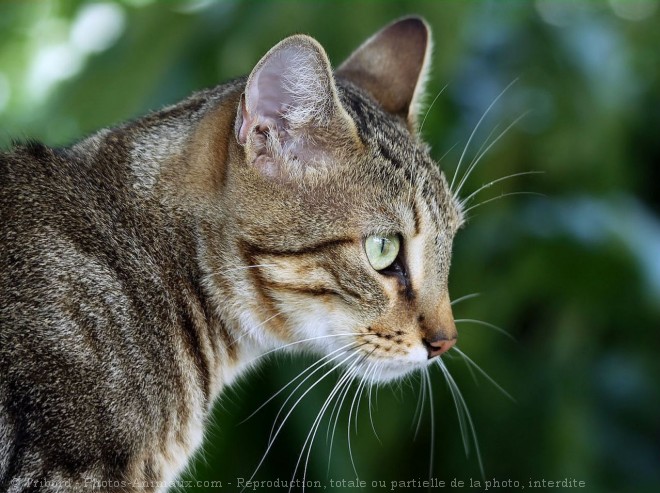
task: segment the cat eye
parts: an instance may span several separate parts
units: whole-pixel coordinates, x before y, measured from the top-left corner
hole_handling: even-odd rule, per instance
[[[400,241],[398,236],[394,235],[374,235],[366,238],[365,243],[365,251],[368,259],[372,267],[377,271],[385,269],[393,264],[399,252],[400,246]]]

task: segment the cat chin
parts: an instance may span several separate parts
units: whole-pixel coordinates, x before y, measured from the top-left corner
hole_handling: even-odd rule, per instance
[[[426,364],[410,363],[404,365],[399,363],[387,363],[378,368],[380,369],[371,375],[364,375],[371,383],[382,383],[384,384],[398,381],[411,376],[422,370],[427,366]]]
[[[419,351],[419,355],[417,351],[412,351],[406,358],[398,359],[378,359],[374,363],[365,365],[366,370],[363,373],[363,377],[374,383],[385,383],[394,382],[416,374],[417,372],[422,371],[428,367],[430,363],[425,352]]]

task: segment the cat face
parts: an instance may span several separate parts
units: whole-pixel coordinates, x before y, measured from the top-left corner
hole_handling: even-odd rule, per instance
[[[361,46],[333,75],[325,52],[313,39],[303,36],[290,37],[273,48],[257,65],[248,80],[237,109],[234,152],[225,177],[223,209],[228,212],[225,240],[232,243],[232,266],[231,295],[247,336],[263,345],[287,344],[312,350],[371,379],[388,380],[424,366],[452,346],[457,337],[447,287],[453,236],[463,221],[460,209],[441,171],[416,133],[416,113],[428,57],[428,27],[419,19],[406,19],[388,26]]]

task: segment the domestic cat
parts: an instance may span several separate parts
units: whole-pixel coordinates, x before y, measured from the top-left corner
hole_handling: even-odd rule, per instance
[[[447,288],[453,237],[463,221],[461,206],[418,133],[418,118],[430,53],[430,32],[424,20],[412,16],[392,23],[369,39],[333,72],[324,49],[308,35],[294,35],[277,44],[259,61],[249,76],[195,94],[182,102],[120,126],[100,131],[69,147],[56,149],[36,142],[20,143],[0,157],[0,482],[3,491],[127,491],[164,491],[202,442],[204,424],[216,397],[260,355],[278,348],[310,351],[370,381],[389,381],[428,366],[453,346],[457,336]]]

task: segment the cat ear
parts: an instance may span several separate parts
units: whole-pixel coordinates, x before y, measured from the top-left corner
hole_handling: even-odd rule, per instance
[[[416,127],[418,113],[428,70],[431,50],[431,40],[430,29],[424,20],[418,17],[410,17],[396,21],[382,29],[365,42],[338,68],[337,73],[369,92],[386,111],[405,117],[412,129]]]
[[[306,35],[297,35],[287,38],[272,48],[257,64],[248,78],[238,111],[235,128],[236,138],[240,144],[247,147],[246,151],[258,169],[269,176],[280,173],[278,158],[284,155],[294,157],[301,161],[312,159],[321,151],[315,147],[315,134],[331,127],[350,125],[348,116],[339,101],[328,57],[318,42]]]

